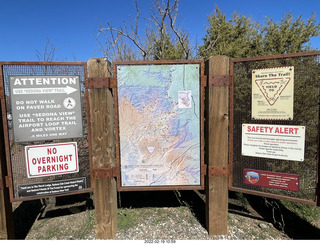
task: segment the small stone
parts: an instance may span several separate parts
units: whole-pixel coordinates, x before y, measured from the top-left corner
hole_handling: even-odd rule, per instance
[[[263,223],[259,223],[258,226],[262,229],[268,228],[267,227],[267,225]]]

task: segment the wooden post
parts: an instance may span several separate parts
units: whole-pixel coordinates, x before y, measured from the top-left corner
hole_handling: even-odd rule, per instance
[[[0,191],[0,240],[3,240],[14,239],[13,214],[12,216],[12,206],[9,200],[9,193],[8,189],[4,186],[3,187]],[[0,165],[0,180],[2,180],[4,176],[2,173],[1,164],[5,163],[5,162],[1,160]],[[0,183],[4,184],[4,182]]]
[[[111,91],[107,88],[93,88],[89,90],[89,97],[91,132],[92,162],[93,166],[93,170],[102,169],[109,169],[116,166],[115,149],[114,124],[114,116],[113,99]],[[115,178],[107,178],[103,179],[94,179],[94,197],[96,221],[96,239],[115,239],[117,228],[117,206],[116,183]],[[89,77],[111,77],[110,69],[110,63],[104,59],[90,59],[88,62]]]
[[[207,227],[209,235],[223,235],[227,234],[228,220],[228,139],[229,85],[229,58],[225,56],[213,56],[215,57],[210,57],[206,64],[206,72],[209,81],[206,95],[207,115],[206,119],[207,127],[207,134],[206,157],[208,168],[206,194],[206,209]]]
[[[5,185],[5,180],[4,180],[7,173],[6,167],[5,152],[4,138],[3,135],[2,117],[0,115],[0,240],[14,239],[13,215],[12,212],[12,204],[10,203],[9,192],[8,188]],[[1,103],[5,101],[3,100],[2,99]]]

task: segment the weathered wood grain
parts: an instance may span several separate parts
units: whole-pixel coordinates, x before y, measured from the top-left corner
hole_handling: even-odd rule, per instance
[[[208,167],[213,166],[228,166],[228,126],[229,92],[229,86],[209,86],[207,89],[206,102],[207,108],[207,116],[206,120],[207,126],[207,147],[206,145],[207,154],[206,158]],[[216,176],[212,177],[207,177],[206,198],[206,208],[207,227],[209,235],[222,235],[227,234],[228,216],[228,176]],[[225,56],[216,56],[211,58],[207,61],[206,68],[207,68],[206,73],[208,77],[214,75],[229,75],[229,59]]]
[[[114,122],[114,113],[112,93],[108,88],[100,88],[98,89],[89,89],[89,97],[90,115],[91,131],[92,159],[93,169],[105,168],[109,168],[116,166],[115,149]],[[98,179],[94,180],[94,196],[96,220],[96,239],[115,239],[115,235],[117,230],[117,206],[116,183],[115,178],[110,179]],[[111,76],[110,70],[111,70],[110,64],[104,59],[91,59],[88,61],[89,77],[107,77]]]

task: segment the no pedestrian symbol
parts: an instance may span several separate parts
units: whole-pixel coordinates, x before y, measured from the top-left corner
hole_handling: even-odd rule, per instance
[[[63,103],[64,107],[68,109],[72,109],[76,106],[76,102],[75,101],[72,97],[69,97],[65,99]]]

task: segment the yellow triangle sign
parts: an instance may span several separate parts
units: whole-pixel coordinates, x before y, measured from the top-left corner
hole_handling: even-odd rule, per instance
[[[290,77],[286,77],[282,78],[264,79],[259,79],[255,80],[255,82],[257,86],[271,107],[272,106],[273,106],[287,86],[290,81]]]

